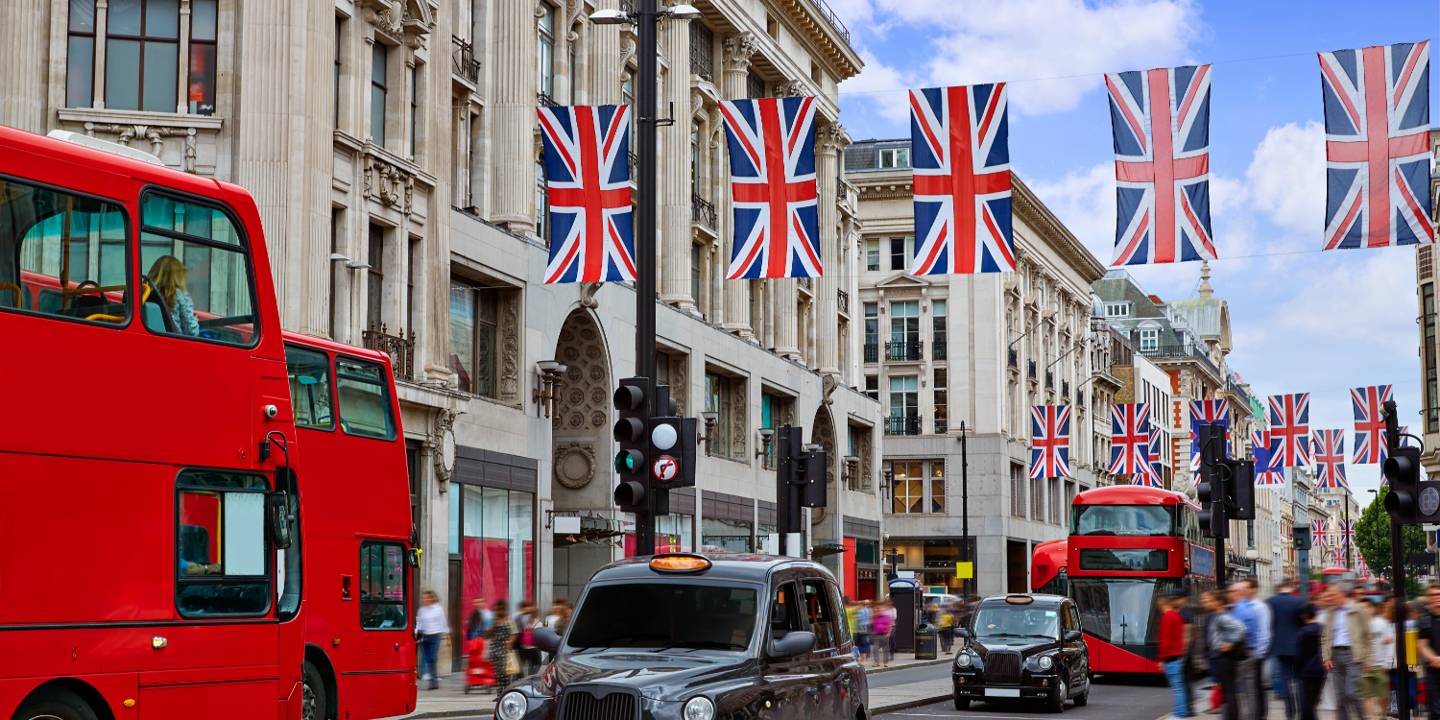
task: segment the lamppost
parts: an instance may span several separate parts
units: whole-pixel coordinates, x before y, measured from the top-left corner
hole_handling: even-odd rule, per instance
[[[961,491],[962,513],[962,561],[971,563],[971,577],[964,582],[967,598],[970,594],[974,580],[974,558],[971,548],[971,539],[968,524],[968,465],[967,442],[968,431],[965,421],[960,422],[960,433],[958,437],[961,448],[961,472],[962,486]]]

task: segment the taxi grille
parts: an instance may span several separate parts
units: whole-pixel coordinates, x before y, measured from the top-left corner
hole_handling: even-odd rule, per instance
[[[621,689],[605,688],[584,689],[574,688],[566,690],[563,696],[560,712],[557,720],[639,720],[639,707],[638,698],[633,692]]]
[[[985,660],[986,678],[986,684],[1018,684],[1020,680],[1019,665],[1019,655],[1015,653],[1001,652],[990,652]]]

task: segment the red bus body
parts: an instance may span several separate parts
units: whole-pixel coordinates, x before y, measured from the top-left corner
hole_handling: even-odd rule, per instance
[[[1158,599],[1182,589],[1190,595],[1194,606],[1199,593],[1215,585],[1215,559],[1213,547],[1201,541],[1198,524],[1198,508],[1182,495],[1162,489],[1127,485],[1099,488],[1077,494],[1072,503],[1071,534],[1061,547],[1049,542],[1035,548],[1034,566],[1046,572],[1045,583],[1064,577],[1068,593],[1079,605],[1093,671],[1101,673],[1163,673],[1157,661]],[[1063,547],[1064,563],[1056,561]]]
[[[1032,561],[1032,590],[1037,593],[1061,595],[1068,595],[1068,587],[1066,565],[1068,558],[1068,540],[1063,539],[1047,542],[1036,546]]]

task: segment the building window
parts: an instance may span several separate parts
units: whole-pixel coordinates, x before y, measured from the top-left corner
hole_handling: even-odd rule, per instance
[[[332,260],[329,284],[329,338],[337,339],[336,329],[337,319],[337,306],[336,302],[337,284],[337,276],[342,266]],[[331,227],[331,247],[332,255],[340,254],[341,238],[341,215],[343,211],[339,208],[332,208]]]
[[[891,512],[897,514],[924,513],[924,474],[923,463],[919,461],[891,461],[892,478],[891,483],[892,503]]]
[[[469,284],[452,278],[450,285],[450,341],[451,349],[450,368],[458,377],[458,389],[463,392],[494,398],[497,390],[497,369],[496,351],[498,335],[498,289]]]
[[[68,24],[68,70],[66,80],[66,107],[91,107],[93,100],[95,29],[95,0],[70,0]]]
[[[1061,509],[1061,486],[1059,478],[1051,478],[1049,481],[1049,507],[1048,522],[1052,524],[1062,524]]]
[[[548,182],[545,170],[545,162],[543,156],[536,162],[536,179],[535,214],[536,236],[548,243],[550,227],[548,221]]]
[[[885,169],[906,168],[910,168],[909,155],[909,148],[888,148],[879,150],[880,168]]]
[[[691,170],[690,177],[692,194],[698,194],[699,190],[700,168],[699,131],[698,124],[692,123],[692,130],[690,136],[691,154],[690,158],[691,162]]]
[[[892,428],[891,435],[910,434],[918,434],[903,431],[897,432],[895,427],[897,419],[906,419],[918,417],[918,376],[891,376],[889,380],[890,400],[890,413]]]
[[[948,434],[948,392],[947,388],[948,374],[946,368],[934,368],[933,373],[933,399],[935,434]]]
[[[382,147],[385,143],[385,108],[387,89],[386,81],[387,69],[388,47],[379,42],[375,42],[372,47],[372,64],[370,122],[370,136],[373,143]]]
[[[752,70],[748,72],[746,79],[746,85],[747,99],[758,99],[766,97],[766,84],[764,79]]]
[[[707,371],[705,379],[705,412],[716,412],[717,416],[714,431],[717,440],[713,443],[710,451],[712,455],[719,455],[744,460],[744,447],[730,441],[734,438],[735,405],[745,402],[743,390],[743,380]]]
[[[337,15],[335,19],[334,57],[334,68],[333,127],[338,130],[340,126],[340,108],[342,61],[342,43],[344,24],[344,18]]]
[[[408,157],[412,161],[416,158],[417,152],[416,148],[418,117],[418,83],[419,77],[418,66],[412,66],[409,70],[409,88],[410,92],[409,115]]]
[[[865,395],[878,402],[879,401],[878,380],[878,376],[872,375],[865,376]]]
[[[878,303],[864,303],[864,361],[868,363],[878,362]]]
[[[1434,284],[1426,282],[1422,287],[1422,321],[1424,338],[1423,346],[1425,375],[1426,433],[1440,432],[1440,388],[1437,388],[1436,345],[1436,314]]]
[[[541,15],[538,21],[538,72],[539,82],[538,86],[542,105],[548,105],[553,104],[554,44],[554,31],[555,9],[547,3],[541,3]]]
[[[690,250],[690,288],[692,301],[699,307],[701,294],[701,245],[692,243]]]
[[[1119,303],[1117,304],[1107,304],[1105,307],[1105,313],[1107,317],[1129,317],[1129,307],[1128,303]]]
[[[1156,329],[1142,329],[1140,332],[1140,349],[1142,352],[1147,351],[1154,351],[1158,349],[1158,337],[1159,331]]]
[[[933,359],[938,361],[947,359],[948,350],[947,337],[947,305],[945,300],[937,300],[932,302],[932,345]]]
[[[880,271],[880,241],[877,239],[870,239],[865,241],[866,263],[866,271]]]
[[[105,104],[109,109],[177,113],[177,75],[179,64],[179,2],[175,0],[117,0],[109,7],[106,34]]]
[[[891,343],[913,343],[919,341],[919,304],[917,300],[907,302],[891,302]]]
[[[382,295],[384,280],[384,227],[370,223],[367,251],[367,262],[369,266],[367,273],[367,311],[365,328],[380,331],[383,320]]]
[[[907,267],[907,253],[906,248],[907,242],[907,238],[900,237],[890,239],[890,270],[905,270]]]
[[[1010,469],[1011,513],[1013,517],[1022,518],[1026,517],[1026,483],[1022,465],[1011,464]]]
[[[943,514],[946,506],[945,475],[945,464],[943,460],[931,460],[930,465],[929,480],[929,512]]]
[[[211,116],[215,111],[215,85],[217,53],[216,49],[217,29],[217,0],[192,0],[191,9],[190,56],[188,82],[188,111],[192,114]]]
[[[1044,479],[1040,478],[1030,478],[1030,518],[1034,521],[1039,522],[1043,522],[1045,518],[1044,485]]]

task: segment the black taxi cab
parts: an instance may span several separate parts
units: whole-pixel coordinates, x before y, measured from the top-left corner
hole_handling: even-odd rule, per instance
[[[833,575],[821,564],[796,558],[742,554],[671,554],[626,559],[603,567],[587,583],[562,637],[546,627],[535,630],[532,641],[552,658],[538,674],[522,679],[501,693],[494,712],[496,720],[737,720],[741,718],[869,720],[868,687],[863,669],[855,654],[841,595]]]
[[[958,645],[952,668],[955,708],[966,711],[972,701],[1028,700],[1045,702],[1053,712],[1062,712],[1068,700],[1078,706],[1087,705],[1090,688],[1090,667],[1088,651],[1081,629],[1079,611],[1074,601],[1064,596],[1041,594],[1011,594],[986,598],[980,602],[967,627],[956,629]]]

